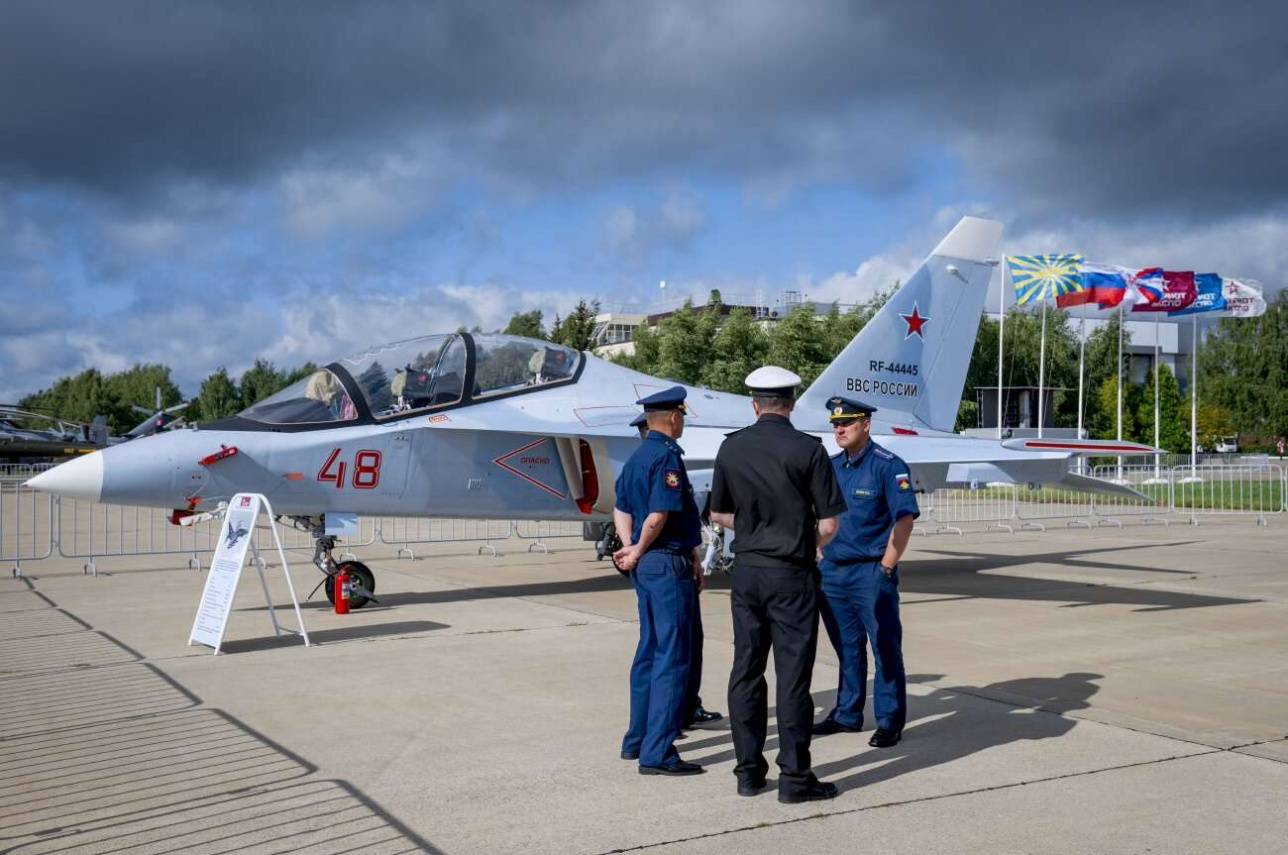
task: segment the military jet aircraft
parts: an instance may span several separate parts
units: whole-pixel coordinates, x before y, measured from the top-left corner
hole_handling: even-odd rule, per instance
[[[16,461],[31,458],[61,457],[91,452],[98,446],[92,437],[87,437],[84,426],[45,414],[27,411],[8,405],[0,405],[0,458]]]
[[[339,360],[231,418],[194,429],[159,433],[76,459],[29,480],[31,488],[93,501],[177,508],[175,517],[214,508],[238,491],[267,494],[277,512],[316,536],[315,562],[326,574],[328,596],[336,568],[327,516],[376,515],[516,519],[606,520],[612,515],[615,477],[640,440],[629,423],[639,412],[634,400],[674,384],[557,344],[513,336],[459,333],[408,338]],[[998,222],[965,217],[800,398],[792,420],[798,428],[819,434],[834,451],[824,402],[834,394],[849,394],[878,406],[873,429],[880,442],[908,462],[916,490],[979,482],[1067,485],[1078,489],[1132,493],[1129,489],[1069,472],[1068,461],[1073,454],[1142,454],[1153,449],[1126,442],[1017,439],[1000,441],[959,436],[952,432],[990,276],[999,255],[1002,226]],[[713,461],[725,435],[755,419],[747,397],[688,386],[686,427],[682,441],[695,490],[708,489]],[[374,588],[374,578],[366,566],[349,564],[349,574],[359,582],[359,605]]]
[[[189,406],[191,402],[182,402],[167,408],[162,406],[162,389],[158,385],[155,390],[155,409],[150,409],[137,405],[132,405],[132,409],[143,414],[146,418],[125,434],[124,439],[135,439],[145,436],[149,436],[165,430],[179,429],[184,423],[184,417],[174,415]]]

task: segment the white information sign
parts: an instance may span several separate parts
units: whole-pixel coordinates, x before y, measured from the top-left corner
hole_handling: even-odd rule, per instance
[[[263,565],[253,541],[256,522],[262,508],[266,509],[299,626],[305,645],[309,644],[281,545],[267,501],[261,494],[237,494],[230,500],[190,635],[189,642],[207,645],[219,652],[238,583],[248,550],[254,550],[256,563],[275,632],[281,634],[263,573]]]

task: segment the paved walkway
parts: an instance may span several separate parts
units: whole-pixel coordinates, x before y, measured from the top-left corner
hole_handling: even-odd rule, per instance
[[[693,730],[681,750],[710,771],[691,779],[642,778],[616,756],[626,708],[626,674],[635,638],[633,593],[588,547],[571,540],[549,555],[527,554],[519,541],[503,545],[499,559],[442,546],[416,561],[370,552],[383,605],[338,617],[315,602],[304,614],[315,647],[273,637],[259,587],[247,569],[221,657],[185,644],[204,576],[163,560],[102,562],[96,579],[69,561],[31,564],[28,578],[0,583],[0,850],[20,852],[602,852],[647,849],[680,852],[1283,852],[1288,846],[1288,565],[1288,529],[1237,524],[916,539],[902,576],[912,712],[904,743],[884,752],[866,746],[867,733],[816,740],[815,767],[844,790],[836,801],[797,806],[735,796],[728,729]],[[719,578],[703,597],[707,631],[705,698],[720,710],[730,661],[727,586]],[[824,643],[814,681],[819,709],[830,705],[836,662]],[[302,560],[292,570],[298,590],[309,591],[318,574]],[[286,601],[279,573],[273,595]]]

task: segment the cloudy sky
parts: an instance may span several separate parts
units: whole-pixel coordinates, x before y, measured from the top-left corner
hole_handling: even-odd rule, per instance
[[[1282,3],[1097,3],[930,3],[649,2],[617,3],[241,2],[8,0],[0,41],[0,402],[89,366],[112,372],[144,360],[169,363],[186,394],[220,364],[237,374],[259,356],[283,366],[332,358],[377,342],[464,326],[501,327],[515,310],[565,311],[582,296],[614,304],[650,304],[666,296],[722,291],[774,299],[784,288],[853,303],[908,272],[964,212],[1003,219],[1009,252],[1081,251],[1099,260],[1248,275],[1278,290],[1288,258],[1288,16]]]

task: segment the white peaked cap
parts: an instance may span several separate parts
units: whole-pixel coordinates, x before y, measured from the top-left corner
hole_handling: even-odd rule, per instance
[[[753,391],[767,392],[783,394],[791,394],[795,387],[801,384],[801,379],[797,374],[777,366],[765,366],[755,370],[748,374],[744,381],[745,385]]]

